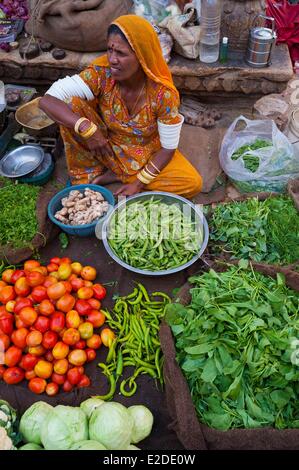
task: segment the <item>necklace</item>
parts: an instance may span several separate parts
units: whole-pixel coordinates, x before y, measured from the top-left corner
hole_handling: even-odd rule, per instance
[[[132,109],[130,113],[130,116],[133,116],[135,109],[140,99],[145,88],[146,82],[144,82],[142,87],[139,93]]]

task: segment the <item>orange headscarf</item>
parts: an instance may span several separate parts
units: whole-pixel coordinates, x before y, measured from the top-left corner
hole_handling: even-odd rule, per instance
[[[148,21],[143,18],[136,15],[125,15],[119,17],[111,23],[119,27],[127,39],[135,53],[146,75],[154,81],[160,83],[173,90],[178,94],[178,92],[173,82],[171,74],[167,64],[164,59],[158,36],[153,27]],[[100,66],[109,66],[107,54],[96,59],[92,64]]]

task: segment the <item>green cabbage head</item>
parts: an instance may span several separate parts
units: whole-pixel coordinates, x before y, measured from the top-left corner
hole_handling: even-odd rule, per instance
[[[86,415],[89,420],[93,411],[104,403],[105,403],[104,400],[97,398],[90,398],[84,401],[80,404],[80,408],[83,410]]]
[[[49,412],[41,429],[41,441],[46,450],[65,450],[70,449],[73,444],[88,439],[88,422],[85,413],[78,407],[58,405]]]
[[[20,422],[19,430],[23,437],[24,442],[33,443],[40,445],[41,443],[41,428],[48,414],[53,408],[52,406],[47,403],[42,401],[38,401],[28,408],[22,416]]]
[[[153,423],[153,416],[150,410],[146,407],[142,405],[136,405],[128,408],[128,411],[131,416],[133,420],[133,428],[131,440],[131,443],[135,444],[141,441],[150,435],[152,429]]]

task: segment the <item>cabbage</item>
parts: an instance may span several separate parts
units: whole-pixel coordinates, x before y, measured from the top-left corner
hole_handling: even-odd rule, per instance
[[[107,450],[100,442],[92,440],[84,440],[74,444],[70,449],[71,450]]]
[[[131,441],[131,434],[133,427],[133,420],[126,407],[118,403],[104,403],[93,412],[90,419],[89,426],[90,439],[100,441],[108,450],[126,449],[129,445]]]
[[[26,410],[21,419],[20,422],[19,430],[23,437],[24,442],[34,443],[37,444],[41,444],[41,435],[40,437],[41,426],[44,422],[48,414],[53,408],[52,406],[42,401],[38,401]]]
[[[85,413],[78,407],[58,405],[49,412],[41,428],[41,441],[46,450],[68,450],[74,443],[88,439],[88,422]]]
[[[34,443],[28,443],[24,445],[17,450],[45,450],[42,447]]]
[[[89,398],[80,404],[80,407],[82,410],[86,415],[89,420],[93,411],[104,403],[106,403],[104,401],[98,398]]]
[[[142,405],[136,405],[128,408],[128,411],[131,416],[133,420],[133,428],[131,440],[131,443],[135,444],[141,441],[150,435],[152,429],[153,423],[153,416],[150,410],[146,407]]]

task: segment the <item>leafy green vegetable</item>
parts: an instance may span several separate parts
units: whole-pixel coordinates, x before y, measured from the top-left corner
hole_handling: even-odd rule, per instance
[[[65,234],[67,233],[61,232],[59,235],[60,244],[62,249],[66,249],[67,248],[69,244],[69,240],[67,235]]]
[[[219,205],[214,209],[210,223],[212,246],[213,253],[218,255],[222,252],[228,252],[232,258],[252,259],[256,261],[264,261],[269,263],[290,264],[299,260],[299,215],[290,197],[279,196],[260,201],[256,198],[251,198],[245,201]]]
[[[263,148],[268,147],[272,145],[271,141],[267,141],[262,139],[257,139],[251,144],[247,144],[242,146],[235,151],[231,156],[232,160],[237,160],[242,156],[244,163],[246,169],[252,172],[256,172],[259,167],[259,158],[254,151]]]
[[[36,215],[36,204],[40,188],[36,186],[24,184],[16,184],[7,179],[1,178],[0,183],[0,245],[12,244],[16,248],[20,248],[28,245],[37,233],[38,229],[38,223]]]
[[[298,338],[299,322],[299,293],[287,288],[282,276],[272,279],[261,274],[241,263],[241,266],[230,267],[226,272],[218,273],[212,270],[207,273],[191,277],[191,303],[187,307],[177,303],[169,304],[166,308],[166,320],[169,324],[175,337],[177,360],[187,380],[195,407],[200,421],[212,427],[222,430],[241,427],[250,428],[273,426],[280,429],[299,427],[298,387],[299,371],[295,358],[294,339]]]

